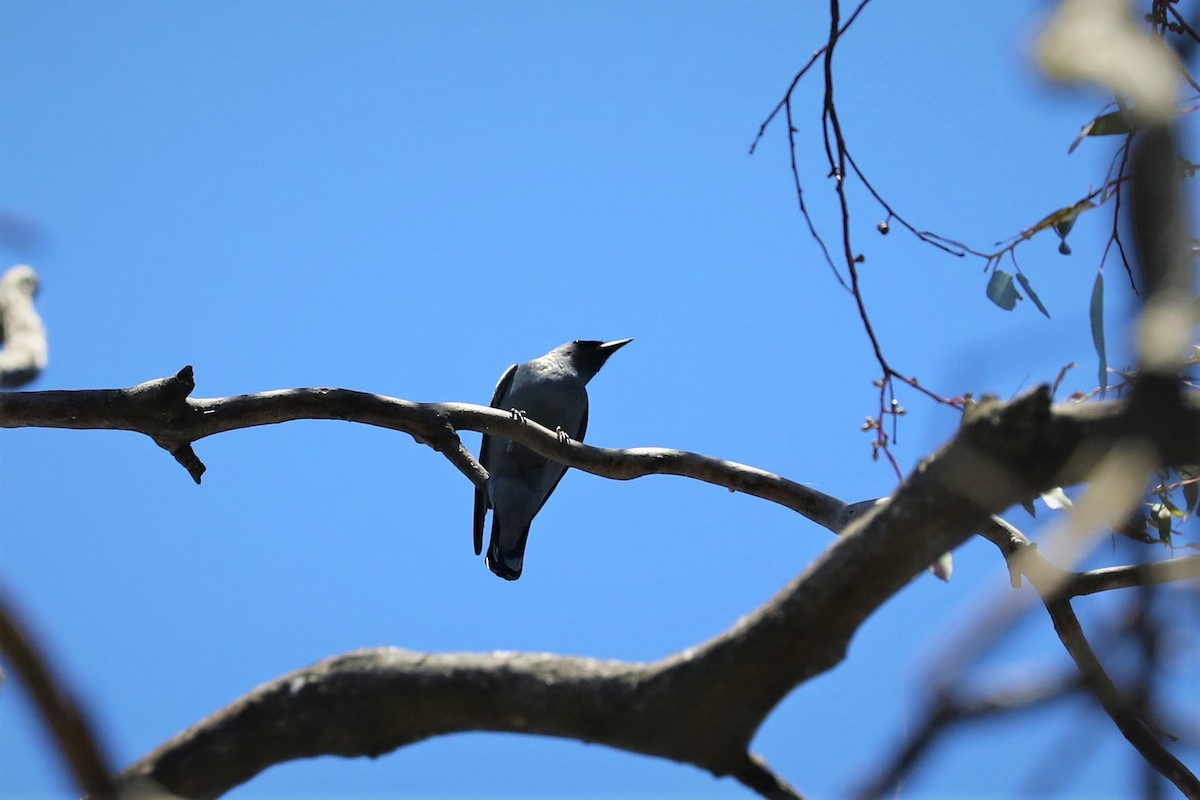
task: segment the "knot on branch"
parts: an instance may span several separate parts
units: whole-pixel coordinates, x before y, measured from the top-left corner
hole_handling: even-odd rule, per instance
[[[962,434],[969,442],[997,458],[1020,458],[1040,444],[1051,418],[1051,398],[1049,385],[1043,384],[1005,404],[994,398],[988,398],[969,408],[964,414]]]
[[[1007,403],[995,399],[985,400],[964,413],[960,442],[986,457],[1006,473],[1006,480],[1016,485],[1023,485],[1022,496],[1035,495],[1051,485],[1054,478],[1074,449],[1071,442],[1060,441],[1064,435],[1062,427],[1054,424],[1050,386],[1043,384]]]
[[[133,387],[128,392],[135,405],[150,423],[154,432],[150,434],[156,444],[166,450],[184,467],[198,485],[206,468],[196,455],[185,432],[190,429],[190,418],[199,412],[189,404],[188,399],[195,386],[193,366],[187,365],[172,376],[151,380]]]

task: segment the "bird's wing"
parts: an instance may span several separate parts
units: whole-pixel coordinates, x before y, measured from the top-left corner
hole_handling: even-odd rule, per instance
[[[583,412],[578,433],[574,438],[581,444],[585,436],[588,422],[588,402],[585,394]],[[567,467],[562,466],[551,486],[542,499],[534,516],[539,512],[555,489],[565,474]]]
[[[473,532],[475,555],[480,555],[482,551],[483,535],[486,514],[489,504],[487,492],[477,487],[475,491],[474,504],[474,525]],[[495,388],[490,405],[495,408],[500,408],[510,387],[517,368],[515,363],[502,375]],[[491,437],[485,434],[482,438],[479,459],[480,464],[490,472],[490,453]]]

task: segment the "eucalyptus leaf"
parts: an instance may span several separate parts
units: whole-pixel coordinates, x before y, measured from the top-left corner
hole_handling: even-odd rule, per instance
[[[1176,518],[1183,518],[1185,515],[1172,501],[1169,497],[1161,497],[1161,504],[1167,511],[1170,515]]]
[[[1122,135],[1134,132],[1134,127],[1130,125],[1125,112],[1117,110],[1095,118],[1088,135],[1093,136]]]
[[[1099,386],[1102,394],[1107,390],[1107,363],[1104,330],[1103,311],[1103,272],[1098,272],[1095,280],[1090,303],[1090,318],[1093,341],[1098,358],[1098,372]]]
[[[1158,533],[1160,541],[1169,545],[1171,543],[1172,523],[1173,520],[1170,512],[1162,503],[1154,504],[1151,508],[1151,521]]]
[[[990,279],[986,291],[987,297],[995,304],[1005,310],[1012,310],[1021,297],[1018,293],[1011,274],[1003,270],[995,269]]]
[[[1123,135],[1131,133],[1134,129],[1129,123],[1124,112],[1119,110],[1105,114],[1096,117],[1084,125],[1077,137],[1070,146],[1068,152],[1072,154],[1085,137],[1094,136]]]
[[[1041,313],[1049,319],[1050,315],[1038,296],[1034,291],[1029,280],[1024,273],[1017,271],[1016,277],[1022,287],[1031,300]]]

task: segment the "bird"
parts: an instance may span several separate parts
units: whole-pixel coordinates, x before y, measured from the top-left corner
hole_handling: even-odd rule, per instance
[[[485,490],[476,488],[474,502],[474,548],[477,556],[481,554],[485,519],[488,509],[492,509],[492,530],[485,562],[492,573],[512,582],[521,577],[525,550],[531,522],[553,492],[567,468],[509,440],[484,434],[480,451],[480,463],[490,473]],[[508,367],[496,385],[490,405],[558,431],[560,435],[582,442],[588,424],[588,399],[585,385],[596,375],[612,354],[633,340],[623,339],[614,341],[578,340],[564,344],[536,359]]]

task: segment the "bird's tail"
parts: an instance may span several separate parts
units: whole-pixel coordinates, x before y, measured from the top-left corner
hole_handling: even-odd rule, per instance
[[[491,537],[485,563],[492,572],[505,580],[516,581],[522,573],[524,555],[530,524],[525,524],[517,529],[519,535],[514,536],[502,528],[494,518]]]

